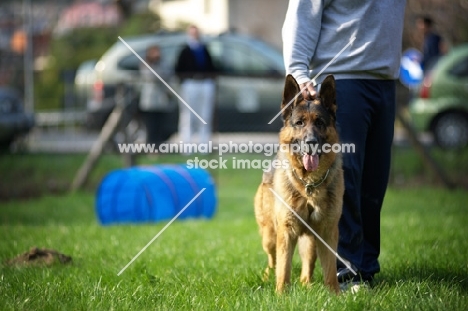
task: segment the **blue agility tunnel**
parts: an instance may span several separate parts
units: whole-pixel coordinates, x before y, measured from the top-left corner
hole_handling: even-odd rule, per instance
[[[210,174],[205,169],[189,169],[184,165],[158,165],[156,166],[142,166],[116,170],[105,176],[100,185],[97,192],[96,205],[97,216],[101,224],[153,222],[172,219],[178,213],[204,188],[205,189],[187,208],[177,219],[181,219],[202,217],[211,219],[215,213],[217,202],[215,183]]]

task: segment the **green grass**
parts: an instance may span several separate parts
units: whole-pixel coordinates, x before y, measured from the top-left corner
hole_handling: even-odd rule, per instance
[[[426,167],[421,159],[416,153],[414,149],[410,147],[394,147],[392,154],[391,184],[399,187],[403,187],[428,184],[438,186],[442,186],[434,172]],[[436,147],[429,148],[429,153],[447,176],[454,183],[458,186],[468,189],[468,148],[457,150],[443,150]]]
[[[0,310],[216,310],[220,309],[241,310],[465,310],[468,305],[467,217],[466,205],[468,195],[464,190],[451,191],[427,187],[407,189],[390,188],[387,193],[382,216],[382,237],[381,272],[371,290],[336,297],[323,288],[320,268],[315,271],[316,282],[308,289],[297,283],[300,270],[299,258],[294,257],[293,284],[289,292],[282,296],[274,294],[274,279],[263,282],[261,275],[266,263],[253,213],[252,199],[262,173],[257,170],[221,170],[212,172],[218,185],[219,208],[214,220],[192,220],[175,222],[131,265],[120,276],[116,275],[162,228],[166,223],[102,227],[98,225],[94,212],[94,195],[91,191],[106,169],[120,166],[119,158],[106,156],[100,163],[86,190],[73,194],[55,195],[45,194],[38,198],[23,200],[14,199],[0,204],[0,262],[24,252],[33,246],[53,248],[73,257],[73,264],[64,266],[19,268],[0,264]],[[54,159],[54,166],[48,168],[45,156],[25,156],[29,163],[41,162],[37,169],[24,163],[20,165],[21,159],[9,159],[10,165],[0,161],[3,176],[15,175],[7,167],[25,167],[32,170],[29,176],[39,181],[48,178],[66,181],[80,163],[80,159],[64,156]],[[157,158],[158,162],[170,161],[181,162],[184,158]],[[151,163],[155,159],[142,157],[139,163]]]

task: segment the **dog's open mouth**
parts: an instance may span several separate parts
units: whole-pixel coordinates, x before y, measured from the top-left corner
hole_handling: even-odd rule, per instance
[[[312,154],[305,153],[302,155],[302,159],[304,167],[307,171],[314,171],[318,168],[319,164],[319,155],[318,153]]]
[[[304,168],[308,171],[316,171],[319,165],[319,157],[320,153],[318,150],[318,145],[310,145],[302,143],[297,142],[299,141],[295,141],[291,143],[296,147],[300,147],[300,152],[296,155],[301,157]]]

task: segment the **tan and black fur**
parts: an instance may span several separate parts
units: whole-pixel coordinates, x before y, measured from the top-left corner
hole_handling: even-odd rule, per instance
[[[270,269],[276,268],[276,291],[282,292],[291,279],[291,266],[295,245],[299,243],[299,252],[302,262],[300,281],[304,284],[311,283],[316,259],[318,255],[322,266],[325,284],[334,292],[339,293],[339,288],[336,272],[336,259],[333,253],[318,240],[314,236],[280,200],[276,199],[270,187],[336,251],[338,240],[338,222],[341,215],[344,187],[341,154],[331,152],[319,154],[318,168],[306,170],[302,160],[303,153],[278,152],[277,156],[279,160],[288,160],[289,168],[280,167],[265,174],[255,196],[255,214],[262,238],[263,248],[268,256],[267,276]],[[279,134],[280,144],[291,144],[298,143],[323,145],[324,143],[333,144],[339,142],[336,126],[336,102],[335,81],[333,76],[328,76],[322,84],[319,97],[312,101],[307,101],[300,95],[286,108],[288,104],[300,91],[298,84],[292,76],[288,75],[286,79],[281,108],[285,108],[283,112],[284,125]],[[318,183],[323,180],[321,184],[307,192],[304,183]]]

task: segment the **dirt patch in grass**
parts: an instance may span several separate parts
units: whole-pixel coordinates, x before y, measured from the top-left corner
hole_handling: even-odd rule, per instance
[[[67,264],[72,261],[72,257],[61,253],[55,250],[51,249],[41,249],[36,247],[32,247],[29,251],[19,255],[16,257],[5,262],[6,265],[23,266],[50,266],[56,264]]]

